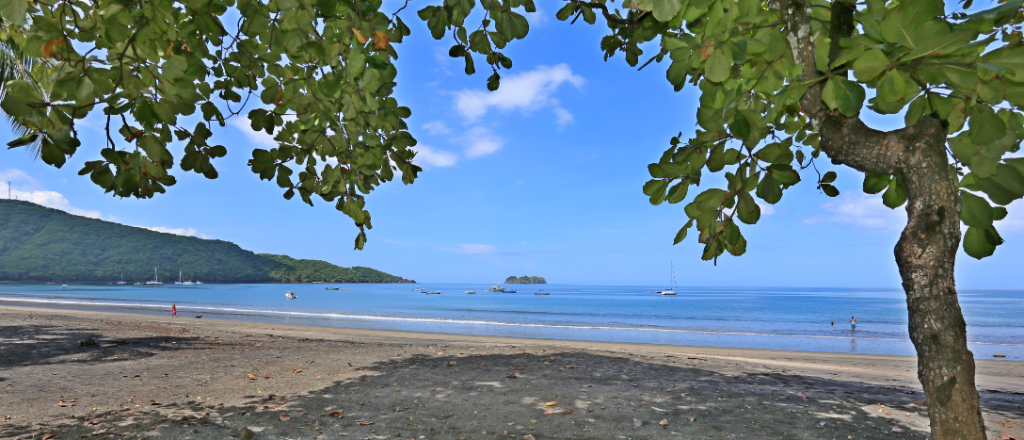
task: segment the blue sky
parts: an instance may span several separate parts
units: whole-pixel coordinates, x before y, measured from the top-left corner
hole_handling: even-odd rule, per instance
[[[906,214],[887,209],[877,197],[862,194],[860,174],[838,166],[840,197],[833,200],[815,190],[810,174],[777,205],[764,208],[760,224],[743,229],[750,245],[744,257],[722,256],[716,266],[698,259],[702,248],[692,237],[674,247],[671,240],[684,221],[683,204],[651,206],[641,191],[648,163],[656,161],[677,132],[689,136],[695,128],[696,90],[674,92],[664,76],[667,65],[653,64],[639,73],[619,57],[604,63],[600,49],[601,28],[579,22],[574,26],[554,20],[555,2],[539,2],[540,12],[531,16],[531,34],[506,48],[515,63],[496,94],[485,91],[486,75],[465,76],[461,61],[446,57],[450,40],[434,41],[410,8],[402,15],[414,31],[399,48],[397,99],[412,110],[410,129],[419,142],[419,160],[425,170],[415,184],[388,183],[367,197],[374,224],[365,251],[351,250],[356,230],[349,219],[325,202],[311,208],[296,200],[285,201],[275,184],[259,180],[245,164],[253,147],[267,148],[268,137],[251,132],[245,119],[215,130],[215,140],[228,147],[228,155],[216,162],[221,177],[212,181],[177,169],[178,184],[152,200],[116,199],[76,173],[84,161],[95,159],[103,143],[98,126],[82,129],[83,146],[62,170],[53,169],[19,149],[0,151],[0,192],[6,197],[8,180],[19,197],[78,214],[176,233],[228,240],[250,250],[325,260],[336,264],[369,266],[422,282],[494,283],[510,275],[540,275],[554,283],[666,285],[672,261],[680,286],[901,287],[892,252]],[[981,263],[960,252],[956,272],[961,288],[1020,288],[1024,210],[1011,204],[1009,218],[997,224],[1007,243]],[[868,120],[876,128],[890,128],[894,122],[877,118]],[[822,172],[834,168],[824,159],[817,163]],[[5,125],[0,138],[12,139]],[[172,149],[180,159],[181,144]]]

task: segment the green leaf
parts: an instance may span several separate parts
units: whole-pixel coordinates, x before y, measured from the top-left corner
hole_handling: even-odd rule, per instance
[[[892,177],[888,188],[883,195],[883,204],[892,209],[902,206],[907,201],[905,190],[902,184],[894,177]]]
[[[960,216],[962,221],[967,225],[972,227],[985,228],[992,226],[993,218],[993,210],[989,203],[984,199],[968,192],[964,191],[961,195],[962,206]]]
[[[829,197],[837,197],[840,193],[838,189],[834,186],[830,184],[821,184],[820,187],[825,194]]]
[[[831,184],[832,183],[837,179],[837,175],[838,174],[833,171],[827,171],[821,179],[821,183]]]
[[[986,145],[1002,138],[1006,135],[1006,127],[1004,122],[995,113],[990,107],[984,105],[980,105],[975,108],[970,120],[970,138],[972,142],[977,145]]]
[[[865,177],[863,185],[863,192],[870,194],[876,194],[884,190],[889,187],[892,176],[872,173],[865,173]]]
[[[964,250],[968,255],[979,260],[989,256],[993,255],[996,245],[990,243],[986,236],[984,229],[970,226],[964,236],[963,244]]]
[[[975,13],[967,16],[968,20],[993,20],[1014,14],[1024,5],[1024,0],[1010,0],[993,8]]]
[[[749,193],[745,192],[740,194],[737,206],[737,214],[741,222],[748,224],[756,224],[760,218],[761,212],[760,207]]]
[[[862,107],[865,97],[865,91],[859,84],[837,76],[833,76],[828,81],[823,90],[822,98],[829,107],[834,110],[838,109],[843,115],[850,117],[856,116]]]
[[[682,0],[652,0],[653,8],[652,12],[654,16],[658,21],[665,22],[669,21],[675,17],[683,6]]]
[[[575,11],[576,6],[575,3],[569,2],[559,10],[556,14],[556,19],[563,21],[567,20]]]
[[[769,167],[770,174],[774,180],[784,185],[792,185],[798,183],[800,179],[799,173],[787,164],[774,164]]]
[[[730,54],[721,48],[713,51],[709,58],[706,60],[704,68],[705,72],[705,77],[709,80],[715,82],[722,82],[729,78],[732,68],[732,59]]]
[[[1024,47],[1017,45],[1013,46],[1006,46],[995,49],[985,54],[981,59],[985,64],[990,64],[1000,66],[1007,69],[1013,73],[1005,75],[1016,81],[1024,81]]]
[[[775,204],[782,198],[782,190],[780,185],[776,182],[772,176],[772,173],[767,173],[757,186],[756,195],[770,204]]]
[[[20,27],[26,25],[26,18],[28,3],[26,0],[6,0],[0,3],[0,17],[12,24],[15,27]]]
[[[994,174],[989,177],[976,177],[975,184],[980,190],[986,193],[993,202],[1002,205],[1007,205],[1014,201],[1024,197],[1024,174],[1016,167],[1005,164],[997,164]]]
[[[901,59],[901,61],[907,61],[926,56],[936,56],[948,54],[957,50],[969,43],[977,36],[977,32],[965,30],[959,30],[951,33],[936,35],[931,35],[931,38],[926,38],[912,51]]]
[[[644,193],[650,197],[650,203],[653,205],[660,205],[666,196],[666,192],[669,182],[668,180],[656,179],[658,180],[652,180],[646,183],[643,189]]]
[[[673,245],[677,244],[684,240],[687,235],[688,230],[692,225],[693,221],[690,220],[678,231],[673,241]]]
[[[751,127],[746,117],[741,114],[737,113],[733,120],[729,125],[729,130],[735,138],[744,140],[750,137],[751,131]]]
[[[675,204],[680,202],[684,200],[688,192],[689,182],[685,181],[681,181],[673,186],[669,191],[667,197],[667,201],[671,204]]]
[[[882,72],[890,63],[884,53],[878,49],[870,49],[854,61],[852,67],[856,78],[862,82],[868,82],[872,80]]]

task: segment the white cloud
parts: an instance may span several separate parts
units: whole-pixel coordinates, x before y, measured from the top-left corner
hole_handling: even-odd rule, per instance
[[[454,248],[445,248],[444,250],[461,253],[474,255],[491,254],[495,251],[496,247],[494,245],[476,244],[456,244]]]
[[[823,205],[823,209],[832,215],[805,219],[805,223],[832,222],[850,224],[862,228],[881,231],[888,230],[901,230],[906,224],[906,213],[904,208],[890,209],[883,204],[880,195],[871,195],[863,193],[852,194],[846,193],[839,198]]]
[[[256,131],[252,130],[250,121],[247,116],[239,115],[228,120],[228,123],[237,129],[250,141],[260,146],[271,148],[278,146],[278,142],[274,139],[274,135],[268,134],[264,131]],[[285,122],[292,121],[296,119],[294,115],[281,116]]]
[[[199,231],[193,228],[180,228],[158,227],[143,227],[146,229],[157,232],[166,233],[183,236],[189,236],[196,237],[205,238],[210,238],[204,234],[200,234]]]
[[[446,151],[433,148],[423,144],[420,144],[412,148],[416,153],[415,162],[422,166],[446,167],[456,164],[458,157],[453,153]]]
[[[552,67],[539,66],[534,70],[506,77],[501,82],[501,86],[497,91],[465,90],[456,93],[455,108],[469,122],[473,122],[487,113],[491,106],[506,112],[517,109],[525,111],[534,110],[548,106],[558,106],[558,101],[551,97],[562,84],[567,82],[579,87],[586,81],[580,76],[574,75],[567,64],[560,64]]]
[[[754,201],[759,207],[761,211],[761,215],[772,215],[776,212],[773,206],[771,205],[758,202]]]
[[[17,169],[9,169],[0,172],[0,197],[10,197],[19,200],[31,202],[39,205],[67,212],[72,214],[90,218],[114,220],[113,216],[103,216],[99,211],[82,209],[74,207],[65,196],[58,192],[46,190],[39,182],[22,171]]]
[[[466,147],[465,156],[471,158],[491,154],[499,150],[504,145],[505,140],[492,133],[489,129],[482,127],[474,127],[466,132],[462,139]]]
[[[556,116],[556,121],[560,129],[562,129],[567,125],[575,122],[575,119],[573,115],[565,109],[561,107],[554,107],[553,110]]]
[[[432,135],[439,135],[446,134],[450,133],[450,129],[441,121],[432,121],[423,125],[422,128]]]

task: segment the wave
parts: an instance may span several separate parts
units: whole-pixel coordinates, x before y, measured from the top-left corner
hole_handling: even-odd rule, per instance
[[[422,317],[404,317],[327,312],[293,311],[266,309],[182,304],[178,306],[178,311],[202,311],[210,313],[234,314],[255,316],[264,315],[291,316],[325,319],[346,319],[370,321],[383,321],[453,325],[495,326],[525,328],[613,331],[634,331],[725,336],[772,337],[823,339],[851,339],[871,341],[912,342],[907,338],[874,337],[861,335],[853,336],[818,335],[808,334],[783,334],[777,333],[667,328],[651,325],[634,326],[536,323],[521,323],[486,320],[457,319]],[[106,307],[118,307],[167,310],[167,304],[156,304],[74,300],[10,298],[0,297],[0,301],[9,302],[77,306]],[[1024,346],[1024,344],[1015,344],[971,341],[970,344],[1005,346]]]

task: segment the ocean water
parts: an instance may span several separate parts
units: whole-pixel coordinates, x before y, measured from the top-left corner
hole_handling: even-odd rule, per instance
[[[265,284],[132,286],[72,284],[66,288],[37,284],[0,284],[0,304],[168,315],[171,303],[177,303],[179,317],[190,318],[196,315],[212,318],[359,328],[520,337],[858,353],[914,355],[908,334],[906,305],[903,291],[877,289],[769,288],[679,288],[678,296],[660,296],[654,286],[512,285],[519,293],[487,293],[488,285],[464,284],[421,284],[425,289],[442,291],[441,295],[427,295],[406,284],[334,284],[342,290],[328,291],[325,284]],[[958,295],[967,322],[969,346],[977,358],[992,358],[992,354],[1005,354],[1007,360],[1024,361],[1024,290],[961,290]],[[848,323],[851,316],[857,316],[858,327],[854,332]],[[283,294],[292,289],[298,297],[290,301]],[[550,292],[549,296],[534,296],[537,289]],[[463,294],[469,288],[477,290],[475,295]]]

